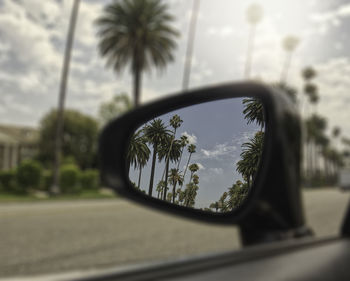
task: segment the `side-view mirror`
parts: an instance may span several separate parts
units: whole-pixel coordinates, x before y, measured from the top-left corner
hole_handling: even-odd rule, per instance
[[[302,208],[299,183],[300,153],[300,123],[297,111],[285,95],[260,84],[250,83],[225,85],[197,90],[169,97],[140,107],[107,124],[100,138],[100,150],[102,174],[105,183],[122,195],[134,201],[175,214],[205,221],[240,225],[242,231],[250,231],[255,228],[255,235],[259,235],[257,229],[271,229],[271,231],[287,231],[304,227],[304,216]]]
[[[264,107],[258,98],[244,97],[234,97],[218,100],[214,100],[177,109],[148,120],[135,130],[129,141],[127,149],[126,163],[131,187],[151,197],[168,202],[174,205],[200,210],[204,212],[231,212],[241,206],[248,197],[259,170],[266,158],[262,158],[265,137],[264,116]]]

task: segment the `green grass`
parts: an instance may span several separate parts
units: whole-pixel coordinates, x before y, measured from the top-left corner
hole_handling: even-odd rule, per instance
[[[53,196],[55,197],[40,198],[33,195],[16,194],[6,193],[0,193],[0,203],[32,202],[43,201],[50,201],[71,200],[75,200],[98,199],[114,199],[118,197],[117,195],[113,194],[104,194],[99,191],[84,191],[79,194],[68,194]]]

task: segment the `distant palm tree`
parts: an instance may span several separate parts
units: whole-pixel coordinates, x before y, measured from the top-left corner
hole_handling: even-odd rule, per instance
[[[215,209],[216,213],[218,211],[219,207],[219,202],[217,201],[215,202],[210,204],[209,208],[214,209]]]
[[[155,164],[159,146],[160,144],[165,142],[170,135],[171,131],[167,129],[162,120],[158,118],[159,119],[152,120],[150,124],[145,126],[144,129],[144,134],[149,144],[152,145],[153,149],[152,163],[151,170],[150,181],[148,193],[149,196],[152,196],[153,184],[154,180]]]
[[[341,134],[341,129],[337,126],[335,126],[332,130],[332,135],[334,139],[336,142],[335,146],[338,150],[339,148],[339,142],[338,142],[340,134]]]
[[[197,192],[199,188],[197,185],[192,182],[186,185],[186,189],[184,191],[184,201],[183,205],[187,207],[194,207],[195,203],[195,199],[197,194]]]
[[[185,179],[186,172],[191,158],[192,154],[196,152],[196,146],[194,144],[190,144],[188,147],[189,156],[186,166],[184,173],[184,177]]]
[[[196,172],[200,169],[199,168],[198,164],[194,163],[195,164],[191,164],[188,169],[190,170],[191,174],[189,182],[193,181],[192,180],[192,178],[195,172]]]
[[[175,187],[176,189],[176,185],[178,182],[181,186],[183,183],[183,178],[181,174],[179,173],[178,169],[171,169],[170,172],[170,174],[168,178],[170,183],[173,185],[172,198],[172,202],[175,203],[176,192]]]
[[[226,193],[225,191],[222,196],[220,198],[218,202],[221,213],[222,212],[230,211],[228,209],[228,205],[226,201],[225,201],[228,195],[227,191]]]
[[[107,57],[107,67],[111,67],[117,72],[121,72],[129,63],[134,82],[133,83],[134,104],[138,107],[140,100],[141,79],[143,71],[149,71],[152,65],[160,69],[164,69],[168,62],[174,61],[173,52],[176,47],[175,39],[179,33],[171,25],[175,18],[168,11],[168,6],[165,2],[158,0],[122,0],[120,1],[114,1],[105,7],[103,14],[96,22],[98,29],[98,34],[100,41],[98,46],[101,56]]]
[[[162,198],[165,200],[168,187],[168,183],[166,179],[168,178],[169,167],[169,163],[170,161],[175,162],[179,159],[181,151],[181,145],[179,141],[173,141],[174,135],[170,136],[159,145],[158,156],[158,160],[161,161],[165,158],[165,166],[164,171],[162,177],[162,181],[164,180],[165,184]]]
[[[304,114],[307,118],[307,115],[305,107],[307,106],[305,97],[307,97],[309,98],[310,93],[316,91],[317,86],[311,82],[316,76],[317,74],[315,70],[311,67],[310,66],[303,69],[301,75],[302,73],[302,77],[304,80],[304,93],[301,104],[301,111],[302,117]]]
[[[230,187],[228,191],[228,195],[229,199],[228,198],[227,204],[228,210],[231,210],[238,207],[238,206],[242,204],[242,203],[246,197],[249,191],[249,187],[246,183],[244,184],[239,180],[234,183],[232,187]]]
[[[258,4],[253,4],[248,7],[248,8],[246,12],[246,18],[248,22],[251,26],[249,37],[247,54],[245,68],[245,78],[248,79],[250,78],[250,72],[251,68],[252,60],[254,45],[255,33],[257,24],[262,20],[263,16],[263,11],[262,7]]]
[[[163,172],[162,179],[163,180],[165,176],[165,180],[168,176],[169,164],[169,157],[172,150],[173,142],[174,144],[176,134],[176,130],[180,127],[183,122],[179,115],[175,114],[170,120],[170,124],[172,128],[173,126],[173,135],[171,139],[170,140],[170,145],[164,148],[165,155],[161,155],[163,156],[162,158],[166,157],[165,158],[165,160],[166,164]],[[164,201],[166,197],[164,195]]]
[[[300,40],[297,37],[293,36],[288,36],[283,40],[282,45],[283,47],[286,52],[286,56],[284,65],[282,69],[280,82],[282,83],[286,83],[287,81],[288,71],[290,67],[292,56],[292,55],[294,51],[298,45]]]
[[[197,174],[193,174],[193,175],[192,179],[194,184],[198,185],[199,183],[199,176]]]
[[[160,199],[161,199],[161,194],[164,189],[165,185],[165,181],[163,181],[161,180],[157,185],[156,189],[157,193],[157,198]]]
[[[181,150],[181,154],[178,162],[177,169],[179,170],[180,163],[182,158],[183,152],[184,149],[189,142],[188,137],[186,135],[182,135],[180,138],[180,143],[182,148]]]
[[[140,130],[134,134],[131,138],[129,142],[128,152],[127,153],[128,169],[130,169],[131,164],[132,166],[133,164],[134,168],[139,168],[138,188],[140,187],[141,175],[142,169],[146,164],[149,159],[150,155],[150,150],[147,145],[147,139],[143,136],[141,135],[142,131],[143,130]]]

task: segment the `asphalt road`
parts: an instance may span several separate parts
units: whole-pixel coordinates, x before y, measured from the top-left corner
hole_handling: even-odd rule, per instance
[[[236,228],[202,224],[157,213],[122,200],[100,200],[98,201],[28,203],[18,204],[6,204],[0,205],[0,277],[23,276],[81,270],[88,270],[130,264],[163,260],[201,254],[225,251],[239,248],[239,241]],[[306,191],[304,196],[308,221],[318,236],[330,236],[338,233],[342,217],[349,199],[349,193],[342,193],[335,189]]]

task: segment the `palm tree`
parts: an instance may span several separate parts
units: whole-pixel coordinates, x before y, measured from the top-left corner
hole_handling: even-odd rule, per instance
[[[140,100],[141,76],[144,71],[149,71],[152,65],[160,69],[164,69],[168,62],[174,61],[173,52],[176,47],[175,39],[179,33],[171,25],[175,18],[168,11],[168,5],[159,0],[126,0],[116,1],[116,0],[105,7],[103,14],[96,22],[100,39],[98,47],[102,57],[107,57],[107,66],[112,68],[117,72],[121,72],[129,63],[133,79],[133,86],[134,102],[135,106],[139,106]]]
[[[228,210],[231,210],[238,207],[243,201],[247,195],[249,190],[249,186],[245,183],[244,185],[240,180],[237,180],[236,183],[234,183],[232,187],[230,187],[228,191],[228,195],[229,199],[227,200],[227,204]]]
[[[286,56],[284,65],[282,69],[280,82],[282,83],[286,83],[288,74],[288,71],[290,67],[292,55],[299,43],[299,39],[297,37],[293,36],[288,36],[283,40],[282,45],[283,47],[286,52]]]
[[[191,182],[190,183],[186,185],[186,189],[184,191],[184,201],[183,205],[187,207],[194,207],[195,203],[195,199],[197,194],[197,192],[199,188],[195,183]]]
[[[152,197],[153,184],[154,180],[155,164],[159,146],[160,144],[165,142],[170,135],[171,131],[167,129],[162,120],[158,118],[159,119],[152,120],[150,124],[145,126],[144,129],[144,135],[146,138],[149,144],[152,145],[153,149],[152,163],[151,170],[150,181],[148,195]]]
[[[261,6],[257,4],[253,4],[248,7],[248,8],[246,12],[246,18],[251,27],[249,36],[248,47],[246,62],[245,69],[245,75],[244,75],[246,79],[249,79],[250,75],[251,66],[253,53],[255,34],[257,24],[262,20],[263,16],[263,10]]]
[[[220,210],[222,211],[220,212],[224,212],[228,211],[228,205],[226,201],[225,203],[226,197],[227,199],[228,193],[226,192],[224,192],[222,196],[220,198],[218,202]]]
[[[165,181],[161,180],[157,185],[156,189],[157,193],[157,198],[160,199],[161,199],[161,194],[164,189],[165,185]]]
[[[133,164],[134,168],[139,168],[138,189],[140,185],[142,169],[147,163],[149,159],[150,155],[150,150],[147,145],[147,139],[143,136],[139,136],[142,132],[142,130],[140,130],[134,134],[131,138],[129,142],[128,152],[127,153],[128,169],[130,169],[131,164],[132,166]]]
[[[255,122],[257,125],[261,127],[261,132],[264,126],[264,109],[262,104],[258,99],[254,98],[248,98],[243,100],[244,109],[242,113],[246,116],[244,117],[247,121],[247,125],[248,124]]]
[[[179,141],[173,141],[174,136],[170,136],[159,145],[158,158],[159,162],[165,159],[165,166],[162,177],[162,181],[164,178],[165,184],[163,194],[163,198],[165,201],[168,187],[167,186],[167,181],[169,169],[169,163],[170,161],[175,162],[179,159],[181,151],[181,145]]]
[[[191,158],[192,154],[196,152],[196,146],[194,144],[190,144],[188,147],[189,156],[186,166],[184,173],[184,177],[185,179],[186,172]]]
[[[194,184],[198,185],[199,183],[199,176],[197,174],[193,174],[193,175],[192,179]]]
[[[165,160],[166,164],[163,172],[162,179],[166,178],[168,177],[169,163],[169,157],[172,150],[173,144],[175,140],[176,133],[177,127],[178,129],[181,125],[183,121],[180,117],[179,115],[175,114],[170,120],[170,124],[172,128],[173,126],[173,135],[170,141],[170,146],[169,144],[167,152],[165,146],[165,153],[167,154],[162,156],[166,156]],[[164,195],[164,199],[165,201],[165,197]]]
[[[250,188],[251,183],[258,169],[263,147],[264,133],[262,132],[257,132],[253,138],[248,142],[242,145],[243,150],[240,155],[242,159],[238,161],[236,170],[245,178]]]
[[[307,179],[309,178],[313,170],[311,160],[311,152],[310,139],[308,135],[309,131],[307,122],[308,116],[308,99],[310,102],[310,97],[317,95],[317,87],[312,81],[317,75],[316,71],[310,66],[303,68],[301,74],[304,81],[304,91],[303,89],[304,95],[302,96],[301,107],[301,113],[302,117],[306,120],[303,122],[304,126],[302,128],[303,132],[302,136],[303,140],[302,142],[304,147],[303,148],[303,154],[306,155],[304,165],[304,173]]]
[[[179,173],[178,169],[171,169],[170,172],[170,174],[168,178],[170,183],[173,185],[172,198],[172,202],[175,203],[175,199],[176,195],[177,194],[175,188],[176,190],[176,184],[179,183],[182,187],[183,181],[183,176]]]

